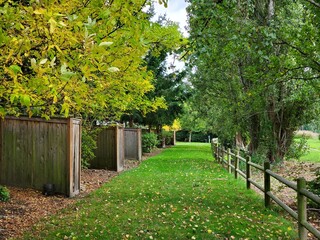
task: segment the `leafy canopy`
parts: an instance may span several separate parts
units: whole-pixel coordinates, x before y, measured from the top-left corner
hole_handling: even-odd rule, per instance
[[[154,44],[159,42],[165,46],[172,46],[178,41],[179,33],[176,26],[163,26],[149,21],[148,14],[141,10],[152,2],[144,0],[134,0],[129,1],[119,0],[108,1],[94,0],[83,1],[79,0],[56,0],[38,1],[32,0],[16,1],[0,1],[0,47],[1,51],[0,60],[0,117],[9,114],[18,115],[23,114],[36,115],[48,118],[55,115],[88,114],[99,116],[118,116],[129,109],[138,109],[144,112],[151,111],[165,104],[161,98],[147,99],[144,94],[153,90],[152,75],[142,63],[144,57],[149,51],[153,51]]]

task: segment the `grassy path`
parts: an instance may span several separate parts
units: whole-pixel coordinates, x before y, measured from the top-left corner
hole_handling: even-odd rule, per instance
[[[26,235],[24,239],[296,239],[296,234],[292,224],[288,222],[277,213],[264,209],[262,200],[253,192],[246,190],[244,182],[235,180],[223,169],[211,160],[210,144],[180,144],[174,147],[165,150],[160,154],[145,161],[137,168],[126,172],[115,178],[100,189],[60,214],[36,226],[33,232]]]

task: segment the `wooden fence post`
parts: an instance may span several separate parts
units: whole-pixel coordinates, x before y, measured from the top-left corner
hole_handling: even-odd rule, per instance
[[[271,188],[270,176],[267,172],[270,168],[270,162],[264,162],[264,187],[265,203],[265,207],[269,208],[270,206],[270,200],[271,200],[269,195],[267,194],[270,192]]]
[[[251,185],[249,179],[251,176],[251,170],[249,162],[251,161],[251,157],[249,156],[247,156],[246,159],[246,185],[247,189],[250,189]]]
[[[219,164],[219,143],[217,143],[216,146],[216,160]]]
[[[236,153],[235,164],[235,172],[234,172],[236,180],[238,178],[238,174],[237,170],[239,166],[239,148]]]
[[[224,153],[225,147],[223,146],[221,146],[221,156],[220,161],[223,167],[224,162],[223,164],[223,161],[224,157],[225,153],[225,151]]]
[[[301,195],[301,190],[305,189],[306,187],[306,180],[303,178],[298,178],[297,181],[297,191],[298,211],[298,227],[299,239],[302,240],[306,240],[307,238],[307,229],[300,223],[308,221],[307,220],[307,199],[302,193]]]
[[[228,153],[227,157],[228,165],[228,171],[231,175],[232,172],[231,163],[231,150],[232,149],[228,148]]]

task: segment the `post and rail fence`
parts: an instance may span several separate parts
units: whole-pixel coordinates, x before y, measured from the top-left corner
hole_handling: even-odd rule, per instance
[[[294,218],[298,223],[298,232],[300,240],[306,240],[308,231],[320,240],[320,231],[317,229],[307,221],[307,198],[320,205],[320,197],[314,194],[306,189],[306,180],[303,178],[299,178],[296,183],[292,182],[277,174],[271,171],[269,162],[265,162],[263,166],[253,163],[250,156],[246,155],[245,157],[241,156],[239,150],[233,153],[231,149],[226,149],[217,142],[213,140],[211,143],[212,153],[214,157],[220,164],[225,165],[229,173],[234,175],[236,179],[240,176],[245,179],[247,189],[250,189],[252,184],[254,186],[264,193],[264,197],[265,207],[269,208],[272,200],[280,206]],[[297,192],[297,211],[294,210],[282,201],[271,192],[271,177]],[[251,169],[252,167],[260,171],[264,174],[264,184],[262,185],[253,180],[251,176]],[[240,162],[246,166],[244,171],[240,169]]]

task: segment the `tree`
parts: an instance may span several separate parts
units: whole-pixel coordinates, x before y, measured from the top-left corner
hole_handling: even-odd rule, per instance
[[[179,119],[181,124],[181,128],[188,131],[189,132],[189,136],[188,141],[191,142],[193,132],[206,132],[208,129],[206,122],[201,118],[199,113],[194,106],[193,108],[192,106],[193,102],[185,102],[183,106],[183,113],[181,114]]]
[[[58,115],[93,115],[98,118],[113,117],[118,118],[121,114],[129,109],[135,109],[147,112],[156,109],[165,104],[161,98],[148,99],[145,94],[154,88],[151,82],[152,75],[142,63],[142,59],[156,42],[168,46],[175,44],[176,40],[172,32],[177,31],[172,26],[163,27],[158,24],[150,22],[146,13],[142,9],[151,2],[147,0],[126,1],[122,0],[105,1],[95,0],[82,1],[78,0],[62,1],[50,0],[44,2],[40,1],[26,0],[24,1],[1,1],[0,6],[1,25],[0,30],[0,77],[1,81],[0,94],[0,113],[2,117],[8,114],[18,115],[22,114],[35,115],[49,118]]]
[[[183,102],[187,99],[189,95],[187,86],[183,81],[186,75],[185,70],[176,70],[169,72],[167,68],[167,59],[169,55],[177,50],[185,41],[178,29],[176,24],[168,20],[164,17],[160,17],[160,20],[156,22],[164,27],[175,27],[177,31],[171,35],[175,34],[177,41],[175,45],[167,46],[161,43],[155,44],[152,49],[153,51],[149,51],[144,59],[147,70],[151,72],[153,77],[152,82],[155,90],[146,94],[149,100],[160,98],[163,99],[166,105],[153,111],[147,113],[143,112],[131,112],[124,116],[122,120],[128,120],[132,124],[133,121],[138,122],[141,124],[149,126],[149,128],[156,128],[157,132],[160,133],[163,125],[171,125],[173,122],[182,111]]]
[[[319,45],[316,37],[319,33],[318,22],[313,21],[316,16],[302,1],[288,1],[276,2],[272,0],[256,1],[223,1],[219,3],[203,1],[191,2],[188,12],[191,32],[190,37],[193,44],[193,51],[190,57],[190,65],[194,66],[193,84],[198,93],[198,98],[202,103],[201,108],[205,108],[212,114],[209,118],[221,134],[218,136],[227,141],[239,133],[244,136],[249,135],[251,142],[250,147],[251,153],[262,152],[272,161],[279,159],[283,159],[291,143],[294,130],[302,124],[311,120],[319,108],[315,101],[319,98],[319,77],[317,66],[319,55]],[[307,44],[302,44],[302,39],[306,40]]]

